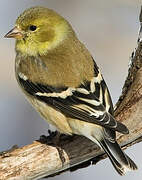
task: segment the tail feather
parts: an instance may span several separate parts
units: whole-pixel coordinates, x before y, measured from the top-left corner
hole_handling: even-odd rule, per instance
[[[108,140],[109,139],[103,139],[100,143],[101,146],[107,154],[113,165],[116,170],[120,175],[124,175],[127,171],[136,170],[137,168],[136,164],[122,151],[120,147],[116,141],[113,142]]]

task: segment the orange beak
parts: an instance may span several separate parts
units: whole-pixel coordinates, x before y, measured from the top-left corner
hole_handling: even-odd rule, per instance
[[[7,33],[4,37],[6,38],[10,38],[21,39],[23,37],[23,33],[22,32],[18,27],[15,27]]]

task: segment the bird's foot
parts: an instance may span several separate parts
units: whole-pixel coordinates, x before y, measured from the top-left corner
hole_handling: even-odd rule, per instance
[[[40,142],[50,145],[54,145],[53,146],[57,144],[58,144],[59,138],[58,140],[59,136],[59,134],[58,136],[59,132],[55,131],[48,130],[48,134],[50,134],[48,136],[42,135],[40,137]]]

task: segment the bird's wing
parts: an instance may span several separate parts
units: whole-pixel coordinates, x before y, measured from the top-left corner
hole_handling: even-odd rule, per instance
[[[38,84],[39,83],[34,83],[27,79],[24,79],[19,76],[18,75],[19,82],[26,92],[41,101],[56,109],[64,114],[69,117],[73,118],[90,123],[92,123],[103,126],[104,127],[109,128],[122,133],[127,134],[128,130],[125,125],[124,125],[119,122],[117,122],[109,112],[107,112],[105,107],[97,97],[92,92],[88,90],[88,88],[90,84],[89,82],[84,83],[84,84],[77,88],[65,88],[67,87],[54,88],[50,86]]]
[[[94,60],[94,78],[91,83],[90,90],[100,101],[104,106],[105,107],[107,112],[109,112],[112,116],[114,112],[114,111],[112,102],[110,94],[106,84],[102,76],[96,63],[95,62]]]

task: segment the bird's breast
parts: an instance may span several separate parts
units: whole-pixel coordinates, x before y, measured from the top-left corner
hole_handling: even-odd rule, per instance
[[[29,96],[27,96],[27,98],[28,100],[41,116],[44,120],[45,120],[50,124],[54,126],[59,132],[70,135],[73,133],[71,127],[69,125],[67,118],[60,112],[51,107],[44,103],[34,98],[32,98]]]

